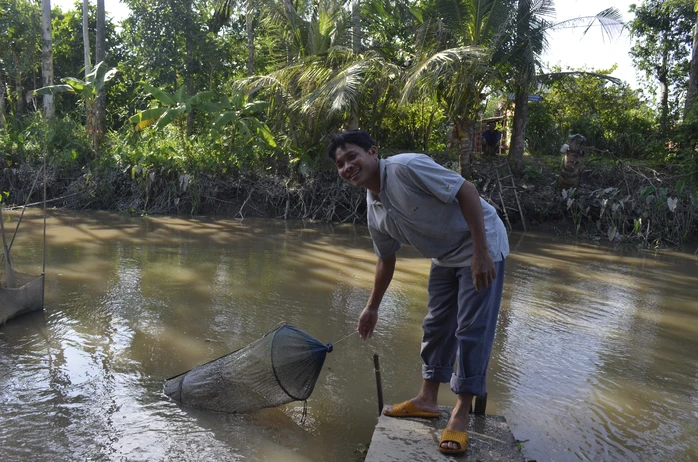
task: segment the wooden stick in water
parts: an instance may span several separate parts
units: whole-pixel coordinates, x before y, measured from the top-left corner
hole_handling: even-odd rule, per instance
[[[384,406],[382,385],[379,359],[379,355],[376,353],[374,353],[373,360],[374,364],[374,368],[376,379],[379,416],[381,415]]]

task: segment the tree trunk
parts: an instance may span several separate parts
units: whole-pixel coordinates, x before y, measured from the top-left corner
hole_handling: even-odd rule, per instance
[[[558,186],[562,189],[568,189],[572,187],[578,187],[580,183],[581,169],[581,158],[586,154],[584,149],[586,141],[586,137],[576,134],[569,137],[563,151],[565,155],[562,168],[558,180]]]
[[[515,98],[515,106],[511,139],[511,144],[509,148],[509,160],[515,173],[520,173],[523,167],[523,159],[525,144],[525,139],[528,109],[528,95],[527,88],[519,88],[516,93]]]
[[[531,81],[531,77],[527,72],[526,66],[533,67],[534,54],[522,52],[526,49],[530,50],[531,40],[528,35],[532,14],[531,10],[532,6],[530,2],[519,1],[517,8],[517,41],[520,48],[519,52],[524,56],[531,56],[526,61],[518,63],[517,68],[518,75],[514,101],[515,107],[511,138],[511,142],[509,148],[509,161],[515,174],[520,173],[523,167],[523,158],[525,147],[525,141],[527,117],[528,113],[528,95]],[[502,142],[500,139],[500,146]]]
[[[474,122],[469,120],[458,120],[454,126],[454,128],[457,132],[460,172],[463,177],[467,179],[471,177],[472,170],[471,169],[473,149],[473,144]]]
[[[54,72],[53,67],[52,40],[51,9],[51,4],[50,0],[42,0],[42,68],[43,86],[48,86],[53,85]],[[43,104],[46,119],[53,119],[55,112],[54,95],[43,95]]]
[[[6,113],[5,86],[5,82],[3,76],[1,68],[0,71],[0,128],[5,128]]]
[[[89,74],[91,70],[90,55],[89,28],[89,4],[88,0],[83,0],[82,30],[83,34],[84,53],[85,75]]]
[[[89,7],[88,0],[83,0],[82,23],[84,59],[85,69],[85,77],[89,74],[91,69],[90,60],[89,26]],[[93,134],[93,127],[91,113],[91,108],[86,103],[86,124],[88,129],[88,133]]]
[[[20,117],[24,113],[25,105],[24,106],[25,101],[25,97],[22,82],[22,73],[18,72],[15,83],[15,89],[17,96],[15,118]]]
[[[660,113],[660,125],[664,131],[668,128],[668,118],[669,114],[668,101],[668,91],[669,87],[668,83],[668,49],[665,45],[662,60],[662,61],[657,69],[657,78],[659,82],[659,90],[658,94]],[[665,33],[664,42],[665,40],[665,44],[668,40]]]
[[[248,77],[254,75],[255,69],[255,47],[254,40],[255,36],[254,25],[254,4],[253,0],[246,0],[246,26],[247,40],[248,54],[247,73]]]
[[[97,0],[96,36],[95,59],[97,63],[104,62],[106,58],[106,39],[105,16],[105,7],[104,0]],[[95,108],[95,116],[96,144],[95,149],[98,156],[103,135],[106,129],[106,93],[103,87],[97,96]]]
[[[296,28],[295,14],[295,10],[290,0],[283,0],[283,5],[285,14],[286,14],[289,25],[292,29]],[[286,45],[287,57],[287,64],[291,64],[294,58],[292,55],[291,48],[290,46]]]
[[[669,109],[668,106],[668,81],[667,76],[668,75],[664,74],[658,77],[659,82],[659,86],[658,95],[660,111],[660,126],[664,129],[668,128]]]
[[[697,14],[694,30],[694,34],[692,48],[692,55],[689,78],[689,83],[686,101],[684,118],[688,118],[690,113],[693,111],[696,101],[698,98],[698,16]]]
[[[185,80],[187,88],[187,93],[190,97],[194,95],[193,72],[193,45],[192,22],[192,0],[186,0],[185,5],[185,37],[186,35],[185,44],[186,49],[185,66]],[[186,132],[187,136],[191,136],[193,132],[194,116],[194,112],[189,110],[186,120]]]
[[[360,5],[360,0],[354,0],[352,7],[352,49],[353,53],[357,54],[361,52],[361,47],[362,33],[361,28]]]

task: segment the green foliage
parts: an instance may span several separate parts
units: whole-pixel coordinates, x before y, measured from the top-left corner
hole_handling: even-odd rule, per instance
[[[601,150],[609,150],[624,158],[633,158],[644,157],[659,151],[656,133],[656,116],[648,104],[626,85],[615,85],[592,76],[579,76],[569,75],[550,82],[542,92],[543,102],[529,105],[529,117],[527,129],[528,150],[534,154],[557,154],[569,135],[577,133],[584,135],[587,139],[587,144]],[[603,74],[610,74],[611,70],[599,72]]]
[[[241,93],[237,93],[232,100],[225,96],[220,103],[211,102],[215,95],[211,91],[197,93],[191,96],[186,95],[185,87],[181,87],[175,92],[171,94],[166,92],[161,89],[145,84],[144,89],[157,100],[160,106],[151,108],[134,115],[128,120],[135,125],[136,131],[140,131],[151,125],[156,129],[160,130],[177,121],[185,114],[189,114],[196,110],[214,115],[209,128],[218,135],[228,139],[229,145],[224,148],[229,151],[241,146],[257,145],[272,149],[276,147],[276,141],[268,126],[257,117],[262,116],[268,107],[268,103],[261,101],[248,102],[247,96]],[[185,152],[189,152],[190,142],[182,138],[182,148]],[[225,130],[226,126],[231,126],[231,130]],[[213,166],[206,162],[209,169]],[[221,141],[224,145],[228,143]]]
[[[42,143],[46,142],[46,150],[49,154],[48,158],[49,166],[78,168],[90,158],[90,141],[81,122],[74,121],[71,117],[56,118],[49,122],[43,119],[40,113],[35,112],[8,130],[0,130],[0,160],[4,159],[6,166],[16,168],[25,163],[32,164],[39,164],[44,152]]]
[[[599,189],[583,197],[578,194],[578,190],[574,188],[562,191],[562,198],[566,203],[566,207],[572,218],[577,236],[583,231],[589,235],[602,235],[611,242],[630,241],[638,242],[646,246],[677,245],[685,241],[695,232],[698,225],[698,189],[689,188],[685,181],[679,180],[671,192],[667,187],[644,186],[635,191],[628,193],[614,187]]]
[[[41,13],[40,6],[35,2],[27,0],[0,0],[0,73],[5,75],[4,80],[8,85],[7,91],[11,109],[16,117],[24,113],[25,99],[25,92],[27,88],[32,88],[33,80],[33,73],[40,72],[41,34]]]
[[[631,5],[631,11],[636,15],[630,24],[630,31],[635,40],[631,52],[635,66],[644,73],[647,80],[647,90],[655,95],[658,81],[660,91],[658,104],[660,111],[660,121],[663,128],[668,128],[671,120],[677,120],[683,107],[684,91],[689,74],[693,29],[695,23],[694,0],[644,0],[640,5]]]
[[[130,122],[136,124],[135,129],[139,131],[155,123],[155,128],[160,129],[175,121],[181,116],[191,112],[196,109],[202,110],[205,108],[204,104],[210,101],[214,97],[214,92],[200,92],[194,95],[190,96],[186,94],[186,89],[183,85],[178,90],[171,94],[145,83],[142,87],[163,106],[148,109],[133,116],[129,119]]]
[[[108,69],[104,62],[99,62],[90,73],[86,75],[84,81],[73,77],[66,77],[62,79],[65,84],[46,86],[38,89],[33,92],[38,95],[57,94],[66,92],[77,94],[83,102],[87,104],[89,123],[87,129],[88,133],[92,135],[93,145],[93,149],[97,152],[97,133],[95,107],[99,92],[104,88],[105,84],[115,76],[117,72],[116,68]]]
[[[52,12],[53,54],[54,71],[55,81],[60,81],[64,77],[84,76],[84,57],[82,27],[82,2],[77,1],[73,8],[62,12],[59,7],[55,7]],[[129,92],[123,86],[121,82],[115,85],[115,81],[121,80],[121,76],[117,76],[107,88],[107,99],[109,106],[107,113],[107,126],[117,129],[123,122],[120,117],[122,109],[131,99]],[[105,21],[106,62],[111,66],[118,66],[126,59],[127,51],[124,47],[121,37],[117,32],[115,24],[108,16]],[[56,106],[56,112],[59,117],[69,115],[74,118],[84,117],[84,108],[77,104],[79,99],[76,94],[65,93],[54,99]],[[96,43],[96,4],[92,1],[88,8],[88,35],[92,44]]]

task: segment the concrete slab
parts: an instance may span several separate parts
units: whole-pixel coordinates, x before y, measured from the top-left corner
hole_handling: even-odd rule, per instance
[[[425,462],[453,460],[454,457],[438,452],[438,443],[441,433],[449,419],[452,408],[443,406],[440,419],[423,419],[380,417],[374,432],[365,461],[370,462],[413,461]],[[471,415],[469,444],[465,455],[458,457],[459,460],[480,461],[524,461],[524,457],[519,449],[504,417],[488,415]]]

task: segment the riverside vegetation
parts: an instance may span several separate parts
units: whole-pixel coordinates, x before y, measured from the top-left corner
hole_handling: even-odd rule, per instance
[[[540,61],[548,32],[558,26],[549,20],[554,2],[461,0],[451,3],[366,1],[359,4],[328,2],[245,3],[190,1],[177,5],[157,0],[126,0],[131,12],[118,29],[90,8],[85,36],[75,34],[83,14],[79,5],[69,12],[53,9],[53,67],[63,84],[48,83],[36,91],[36,75],[48,64],[40,58],[39,11],[34,1],[4,2],[2,20],[11,44],[0,52],[0,190],[4,206],[24,205],[47,152],[47,191],[51,206],[75,209],[105,209],[130,214],[217,214],[358,223],[365,220],[364,194],[342,183],[324,153],[325,135],[344,128],[366,128],[377,140],[382,152],[424,152],[461,173],[491,199],[496,166],[506,159],[473,153],[480,118],[502,113],[512,131],[508,155],[529,228],[552,229],[598,240],[635,243],[647,247],[678,246],[698,238],[698,118],[693,87],[698,68],[693,37],[697,17],[691,0],[645,1],[635,8],[636,19],[628,26],[635,39],[633,58],[638,69],[647,73],[646,91],[634,89],[610,76],[613,70],[553,69],[545,73]],[[562,145],[574,132],[584,135],[588,141],[578,187],[558,189]],[[600,24],[610,34],[619,24],[619,14],[611,8],[588,18],[576,18],[564,24]],[[103,59],[83,79],[72,77],[91,67],[82,61],[83,44],[96,39],[99,57],[100,23]],[[54,112],[40,106],[44,95],[53,97]],[[661,59],[665,74],[658,75],[648,63]],[[542,95],[542,102],[525,102],[529,92]],[[18,53],[31,58],[27,63],[15,60]],[[508,191],[505,202],[516,203]],[[657,80],[660,92],[653,98]]]

